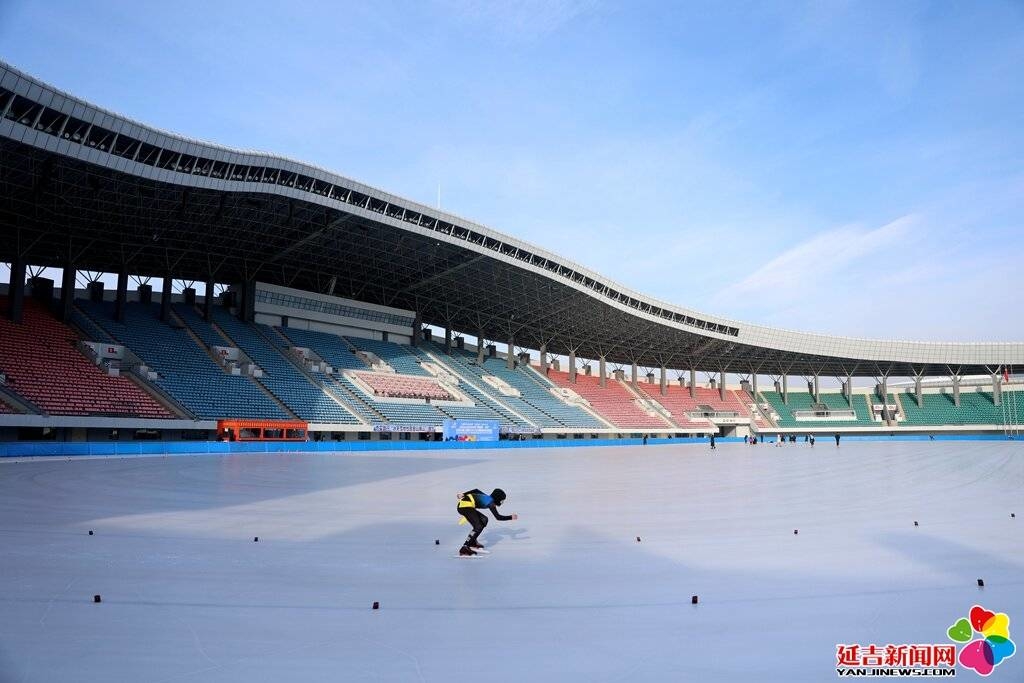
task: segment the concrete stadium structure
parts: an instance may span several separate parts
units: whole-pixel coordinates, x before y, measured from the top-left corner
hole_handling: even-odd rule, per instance
[[[551,356],[567,357],[569,382],[575,381],[580,359],[595,361],[601,387],[610,381],[609,366],[636,385],[643,367],[657,372],[661,395],[667,395],[670,369],[677,372],[695,398],[698,371],[714,375],[724,401],[727,374],[738,375],[755,398],[760,378],[770,378],[785,404],[789,399],[789,377],[805,377],[817,402],[822,376],[841,379],[848,400],[854,377],[873,377],[884,400],[889,377],[913,377],[919,407],[925,377],[947,377],[958,408],[962,376],[988,375],[994,403],[1000,405],[1005,368],[1024,365],[1024,342],[955,343],[862,339],[797,332],[739,322],[701,313],[639,293],[551,252],[451,214],[378,190],[317,167],[270,154],[234,150],[154,129],[87,103],[0,62],[0,262],[11,263],[9,318],[22,321],[27,275],[33,267],[62,267],[60,320],[71,321],[76,277],[82,271],[117,273],[114,317],[123,320],[130,276],[206,283],[203,317],[210,321],[216,283],[232,283],[241,320],[256,321],[257,283],[352,299],[374,308],[409,312],[408,341],[420,344],[423,325],[444,328],[446,352],[461,334],[476,336],[481,357],[488,339],[509,345],[506,361],[512,368],[518,354],[535,351],[546,374]],[[172,306],[171,288],[164,287],[159,316],[166,321]]]

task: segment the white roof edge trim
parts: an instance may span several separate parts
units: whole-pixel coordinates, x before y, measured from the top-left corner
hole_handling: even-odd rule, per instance
[[[500,232],[452,213],[427,206],[341,175],[319,166],[273,153],[236,149],[163,130],[101,107],[42,81],[0,60],[0,69],[88,108],[163,137],[170,141],[201,146],[219,154],[246,155],[289,164],[318,173],[360,192],[480,234],[558,264],[633,299],[681,315],[739,329],[739,336],[725,335],[668,320],[619,303],[587,287],[582,287],[566,278],[460,239],[424,228],[433,238],[449,238],[444,241],[538,273],[574,288],[601,302],[633,315],[679,330],[720,340],[790,352],[833,357],[931,364],[1024,364],[1024,342],[989,341],[983,342],[952,342],[862,338],[792,330],[739,321],[686,308],[637,291],[579,264],[536,245]],[[373,212],[368,212],[373,220],[399,224],[393,226],[413,232],[410,226]],[[359,211],[358,207],[346,206],[346,211]]]

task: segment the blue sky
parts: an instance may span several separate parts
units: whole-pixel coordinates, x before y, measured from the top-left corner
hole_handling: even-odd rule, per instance
[[[855,336],[936,340],[1024,340],[1019,271],[1024,235],[1024,9],[1020,2],[818,2],[740,3],[484,2],[441,0],[401,3],[118,2],[90,3],[0,1],[0,58],[78,96],[161,128],[238,148],[266,150],[311,163],[433,206],[441,184],[443,208],[569,257],[632,288],[700,311],[782,327]]]

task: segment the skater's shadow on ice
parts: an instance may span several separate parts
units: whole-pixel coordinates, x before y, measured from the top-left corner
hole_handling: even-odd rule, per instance
[[[487,545],[492,546],[496,546],[503,540],[508,539],[513,541],[522,540],[530,540],[527,528],[496,528],[491,530],[489,526],[481,536],[488,541]]]

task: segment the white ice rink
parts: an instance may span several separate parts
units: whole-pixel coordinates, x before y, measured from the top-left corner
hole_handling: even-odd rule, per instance
[[[816,447],[722,445],[712,454],[704,445],[404,453],[217,456],[13,461],[0,462],[0,681],[467,681],[836,681],[836,644],[949,644],[945,631],[976,603],[1010,616],[1012,640],[1024,645],[1024,444],[989,442],[832,443],[821,440]],[[521,515],[517,522],[490,522],[482,538],[493,554],[469,561],[453,557],[468,528],[456,524],[455,493],[498,486],[509,494],[502,511]],[[1024,681],[1024,654],[998,665],[989,680]],[[975,672],[958,668],[956,680],[975,680]]]

